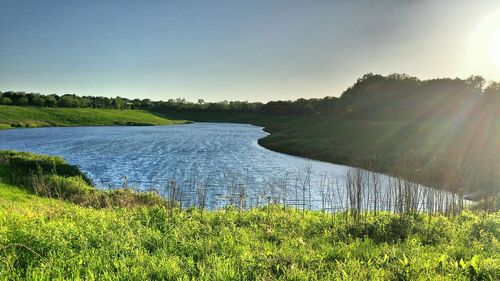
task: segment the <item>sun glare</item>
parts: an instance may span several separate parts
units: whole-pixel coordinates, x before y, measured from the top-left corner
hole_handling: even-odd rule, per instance
[[[491,79],[500,79],[500,9],[482,20],[476,27],[472,33],[470,39],[465,72],[471,74],[471,73],[485,76]]]
[[[500,27],[494,31],[491,35],[489,39],[489,53],[491,58],[496,65],[499,71],[500,71]]]

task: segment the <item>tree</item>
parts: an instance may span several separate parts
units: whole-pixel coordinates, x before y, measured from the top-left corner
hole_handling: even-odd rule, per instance
[[[60,107],[69,107],[71,108],[76,107],[78,106],[78,102],[73,95],[64,95],[57,101],[57,105]]]
[[[10,98],[6,97],[2,97],[1,99],[0,97],[0,104],[4,105],[8,105],[12,104],[12,100]]]
[[[45,101],[42,97],[38,96],[34,96],[31,101],[31,105],[38,106],[43,106],[45,102]]]
[[[23,96],[21,97],[18,99],[17,98],[16,105],[22,106],[24,106],[28,105],[29,101],[26,97]]]
[[[143,99],[142,102],[142,106],[146,108],[147,108],[151,107],[152,103],[153,102],[149,99]]]
[[[84,98],[80,98],[79,101],[78,107],[83,108],[91,107],[92,103],[92,100],[91,99],[87,97],[82,97]]]
[[[122,98],[120,97],[116,97],[113,102],[114,108],[117,109],[122,109],[124,107],[124,103]]]
[[[500,82],[491,82],[484,90],[484,92],[485,96],[490,97],[500,97]]]
[[[471,86],[473,90],[477,93],[482,93],[483,88],[486,82],[486,80],[481,76],[471,76],[465,80],[467,84],[467,85]]]
[[[57,101],[55,97],[56,96],[51,95],[50,96],[46,96],[44,100],[44,105],[48,107],[55,107],[57,103]]]

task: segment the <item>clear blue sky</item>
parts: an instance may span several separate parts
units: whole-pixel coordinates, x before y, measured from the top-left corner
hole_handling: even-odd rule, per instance
[[[488,36],[500,23],[500,1],[496,0],[360,1],[270,1],[229,1],[45,1],[0,0],[0,91],[19,90],[49,93],[150,98],[155,100],[181,97],[194,101],[200,98],[211,101],[230,100],[261,101],[329,96],[338,96],[359,77],[368,72],[387,74],[396,72],[405,73],[423,78],[467,76],[477,74],[500,81],[500,66],[493,66],[490,56],[482,55],[482,51],[494,45],[487,43]]]

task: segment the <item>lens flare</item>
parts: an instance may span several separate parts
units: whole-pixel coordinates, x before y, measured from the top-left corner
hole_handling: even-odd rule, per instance
[[[496,80],[500,79],[500,10],[499,10],[492,13],[481,21],[480,21],[471,34],[469,44],[469,48],[467,54],[467,62],[465,66],[464,72],[469,74],[482,75],[488,78]]]
[[[489,53],[491,58],[497,67],[500,72],[500,28],[499,28],[491,34],[489,42]]]

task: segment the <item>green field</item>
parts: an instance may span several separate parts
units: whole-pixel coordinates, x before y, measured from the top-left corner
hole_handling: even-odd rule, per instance
[[[16,128],[21,127],[36,127],[59,126],[92,126],[115,125],[165,125],[185,123],[183,120],[171,120],[163,118],[141,110],[121,110],[101,109],[79,108],[53,108],[31,107],[0,106],[0,129]]]
[[[39,178],[33,178],[33,163],[39,163],[41,167],[52,160],[61,166],[65,165],[62,159],[32,155],[24,153],[2,152],[0,162],[0,280],[296,280],[498,280],[500,276],[500,213],[478,214],[467,212],[455,217],[437,215],[411,214],[401,215],[382,213],[377,214],[365,213],[358,223],[344,213],[331,214],[307,211],[303,213],[277,206],[242,211],[227,209],[212,212],[196,209],[180,210],[173,205],[160,202],[157,197],[138,195],[143,200],[124,206],[122,198],[109,205],[85,207],[87,201],[75,200],[75,194],[95,200],[93,195],[104,193],[82,183],[75,187],[75,175],[56,175],[49,169],[38,169],[35,174],[60,181],[45,181],[45,187],[54,190],[43,197],[33,194],[33,187],[38,186]],[[16,181],[27,183],[20,185],[12,184],[13,173]]]

